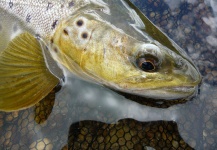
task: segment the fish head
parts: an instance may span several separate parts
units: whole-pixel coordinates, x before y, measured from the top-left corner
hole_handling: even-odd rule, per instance
[[[95,82],[116,90],[146,97],[158,99],[174,99],[187,97],[193,94],[196,90],[197,86],[201,80],[201,76],[194,64],[186,57],[171,50],[167,47],[156,41],[140,41],[133,37],[127,34],[121,29],[116,27],[102,19],[96,13],[79,13],[64,19],[60,22],[55,32],[51,38],[50,47],[53,58],[60,64],[66,68],[72,73],[83,79]]]

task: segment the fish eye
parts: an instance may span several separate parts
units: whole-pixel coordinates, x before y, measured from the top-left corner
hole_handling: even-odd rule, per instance
[[[83,20],[79,20],[76,22],[77,26],[81,27],[83,24]]]
[[[145,56],[143,56],[138,58],[137,57],[136,63],[137,67],[138,67],[142,70],[146,72],[155,72],[157,69],[157,65],[158,67],[157,63],[157,59],[153,57],[147,56],[149,57]]]

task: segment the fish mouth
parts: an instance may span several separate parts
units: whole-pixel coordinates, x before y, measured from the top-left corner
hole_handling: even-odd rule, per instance
[[[177,87],[165,88],[164,89],[164,90],[169,91],[177,92],[190,93],[194,91],[195,91],[196,87],[197,86],[175,86]]]
[[[198,86],[176,86],[174,87],[167,87],[160,89],[152,89],[148,90],[149,92],[149,96],[155,99],[163,99],[167,100],[180,99],[188,99],[192,97],[197,94],[197,90],[196,90]]]
[[[197,90],[196,90],[198,86],[175,86],[173,87],[156,88],[152,89],[133,89],[129,90],[125,89],[123,90],[118,89],[121,91],[132,94],[144,97],[156,99],[172,100],[179,99],[188,99],[192,97],[196,94],[197,94]]]

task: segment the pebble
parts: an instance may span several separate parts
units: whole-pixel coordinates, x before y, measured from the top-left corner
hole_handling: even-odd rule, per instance
[[[124,131],[125,130],[121,129],[117,131],[117,136],[120,137],[118,138],[123,137],[124,133]]]
[[[208,144],[212,145],[215,141],[213,138],[208,138],[205,140],[209,143]]]
[[[110,141],[111,143],[115,143],[118,139],[119,138],[115,135],[113,136],[112,137]]]
[[[4,120],[2,119],[0,119],[0,129],[4,124]]]
[[[126,146],[127,144],[128,149],[132,149],[133,147],[133,143],[131,141],[127,141]]]
[[[188,142],[191,147],[195,147],[197,143],[196,142],[194,139],[189,139],[189,141]]]
[[[5,119],[7,122],[11,122],[12,121],[14,117],[13,118],[12,114],[8,114],[10,115],[7,115]]]
[[[126,133],[124,137],[125,137],[126,140],[130,141],[131,139],[132,138],[130,133]]]
[[[7,139],[11,139],[10,138],[12,134],[12,132],[11,131],[7,131],[5,135],[6,140]]]
[[[118,141],[119,145],[123,146],[124,144],[125,146],[126,140],[123,138],[119,138]]]
[[[212,75],[216,77],[217,75],[217,71],[212,71]]]
[[[53,149],[53,145],[52,145],[50,140],[47,138],[42,138],[44,139],[40,139],[35,142],[32,143],[29,147],[30,150],[52,150]]]
[[[155,16],[155,12],[151,12],[150,15],[151,18],[154,18]]]
[[[179,143],[178,142],[173,140],[172,143],[172,144],[174,148],[178,148],[179,147]]]
[[[184,31],[187,35],[188,34],[191,32],[191,29],[189,28],[185,28]]]
[[[209,120],[206,124],[206,128],[209,129],[213,129],[214,126],[212,122],[210,121]]]

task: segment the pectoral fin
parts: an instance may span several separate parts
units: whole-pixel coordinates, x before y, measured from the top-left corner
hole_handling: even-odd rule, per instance
[[[26,32],[21,34],[16,37],[8,44],[7,48],[0,53],[0,110],[5,111],[13,111],[23,109],[32,106],[38,102],[42,99],[58,84],[59,80],[50,73],[46,67],[41,48],[39,43],[35,37]]]

